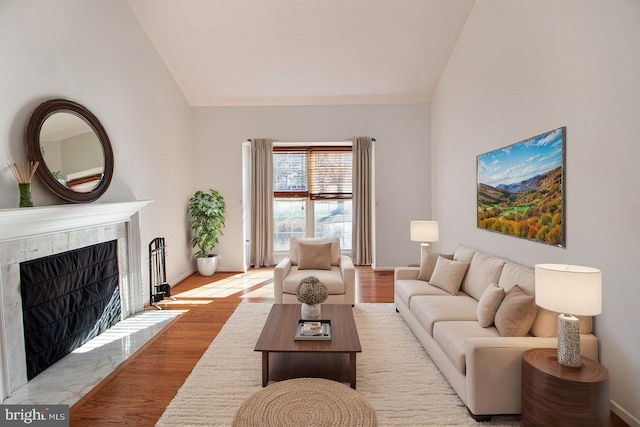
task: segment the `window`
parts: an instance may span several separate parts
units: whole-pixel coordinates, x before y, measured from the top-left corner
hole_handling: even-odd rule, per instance
[[[352,199],[352,147],[334,147],[314,146],[312,147],[274,147],[273,160],[274,216],[274,252],[288,250],[290,237],[340,237],[341,250],[351,250]]]

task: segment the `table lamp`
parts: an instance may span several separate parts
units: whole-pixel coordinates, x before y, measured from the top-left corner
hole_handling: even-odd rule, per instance
[[[438,241],[439,237],[438,221],[428,221],[416,220],[410,222],[410,237],[411,241],[421,242],[421,257],[425,256],[425,252],[429,250],[430,244],[428,243]]]
[[[581,266],[558,264],[536,264],[535,269],[535,298],[537,305],[543,308],[560,313],[558,317],[558,362],[562,365],[576,368],[582,366],[580,347],[579,321],[574,315],[596,316],[602,312],[602,275],[599,269]]]

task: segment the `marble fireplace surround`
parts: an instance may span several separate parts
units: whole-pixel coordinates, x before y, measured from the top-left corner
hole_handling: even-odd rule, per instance
[[[27,383],[27,378],[21,303],[19,263],[111,240],[118,240],[118,254],[119,282],[122,306],[122,319],[143,310],[145,301],[143,282],[142,249],[140,238],[139,211],[151,201],[136,201],[117,203],[69,205],[0,210],[0,402]]]

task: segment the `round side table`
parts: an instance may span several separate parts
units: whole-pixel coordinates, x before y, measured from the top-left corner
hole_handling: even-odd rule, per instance
[[[609,373],[604,366],[588,358],[582,357],[583,366],[579,368],[566,367],[558,363],[556,349],[531,349],[524,353],[522,359],[522,414],[521,421],[523,426],[549,426],[553,425],[572,426],[608,426],[610,422]]]

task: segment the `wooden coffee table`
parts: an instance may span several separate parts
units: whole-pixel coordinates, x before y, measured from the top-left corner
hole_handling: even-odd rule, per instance
[[[351,304],[323,304],[321,310],[321,320],[331,320],[331,340],[324,341],[308,340],[294,340],[298,322],[301,317],[300,304],[274,304],[268,317],[254,350],[262,352],[262,382],[263,388],[270,381],[278,381],[286,379],[308,377],[329,379],[349,384],[352,388],[356,389],[356,353],[362,352]]]

